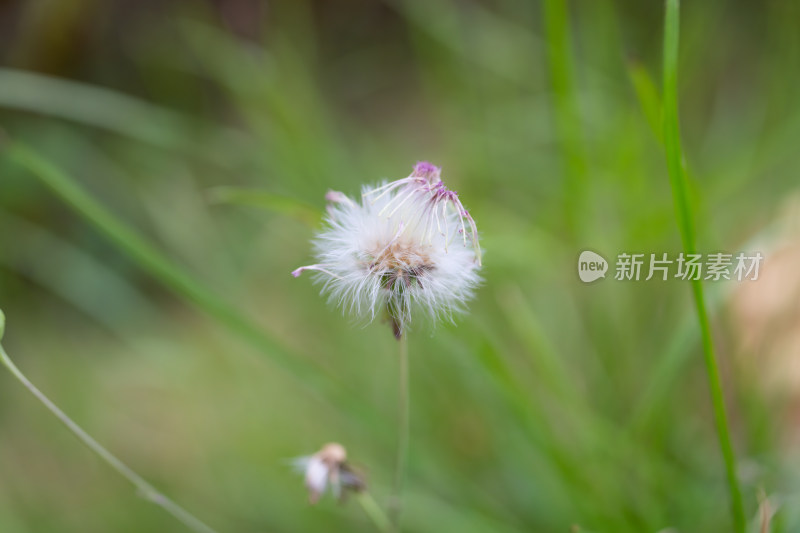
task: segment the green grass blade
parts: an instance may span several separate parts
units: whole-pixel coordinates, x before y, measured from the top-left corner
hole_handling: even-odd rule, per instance
[[[677,83],[679,33],[679,0],[667,0],[664,33],[663,82],[664,140],[668,170],[683,248],[686,253],[696,253],[695,235],[680,137],[678,110]],[[722,387],[714,351],[710,325],[701,280],[692,280],[692,289],[701,335],[703,351],[719,443],[726,469],[734,531],[738,533],[745,533],[746,522],[741,493],[737,476],[736,462],[729,431]]]
[[[107,130],[153,145],[168,148],[186,145],[180,134],[189,130],[188,121],[171,111],[111,90],[67,80],[11,69],[0,68],[0,107],[49,115]]]
[[[225,168],[234,165],[236,156],[249,141],[247,136],[234,129],[218,127],[205,138],[219,146],[216,150],[198,150],[196,140],[198,133],[204,134],[204,123],[198,119],[146,101],[109,89],[45,75],[7,68],[0,68],[0,108],[40,114],[100,129],[162,149],[195,156]]]
[[[547,42],[547,57],[552,95],[554,106],[555,124],[561,147],[562,171],[565,179],[564,196],[564,204],[567,228],[574,238],[577,234],[585,187],[586,165],[581,141],[582,135],[578,118],[579,114],[573,79],[574,68],[571,48],[569,18],[566,0],[545,0],[544,5],[544,19]]]
[[[90,196],[70,177],[26,146],[16,142],[9,142],[2,153],[10,160],[29,171],[49,187],[78,213],[93,224],[117,246],[145,270],[176,294],[216,319],[241,338],[248,342],[306,385],[307,390],[313,393],[320,391],[328,400],[335,397],[357,411],[364,413],[365,405],[351,394],[345,396],[343,388],[335,386],[335,381],[324,376],[319,371],[292,354],[268,335],[257,325],[243,316],[226,302],[176,266],[136,232],[122,222]]]
[[[627,68],[628,74],[639,102],[648,124],[659,142],[663,144],[663,129],[661,112],[662,107],[656,84],[643,65],[637,62],[630,62]]]

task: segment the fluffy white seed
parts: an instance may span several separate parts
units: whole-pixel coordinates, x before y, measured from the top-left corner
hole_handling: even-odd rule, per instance
[[[316,271],[315,279],[323,284],[323,291],[347,312],[370,320],[385,313],[391,321],[396,336],[400,336],[417,309],[434,321],[441,317],[450,318],[454,312],[462,311],[480,281],[481,255],[475,223],[460,201],[456,193],[447,189],[441,179],[439,168],[427,163],[417,163],[411,176],[372,188],[364,187],[361,201],[356,201],[339,192],[331,191],[325,196],[330,203],[325,227],[314,239],[314,248],[318,263],[297,269],[292,274],[298,276],[305,270]]]

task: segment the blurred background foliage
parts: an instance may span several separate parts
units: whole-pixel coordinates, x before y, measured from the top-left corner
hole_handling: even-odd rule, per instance
[[[4,345],[23,371],[81,425],[140,473],[219,531],[372,531],[361,508],[327,499],[310,509],[301,481],[286,461],[338,440],[367,475],[377,500],[385,504],[391,483],[395,444],[397,346],[385,323],[362,327],[324,303],[308,279],[293,280],[288,272],[309,261],[311,232],[319,225],[327,188],[358,194],[360,184],[406,176],[417,159],[434,161],[477,220],[485,250],[485,283],[467,316],[435,327],[417,322],[410,336],[412,400],[407,531],[729,532],[723,465],[716,444],[689,284],[679,281],[579,283],[574,263],[585,247],[613,258],[622,251],[678,253],[680,247],[660,137],[660,64],[663,5],[659,1],[585,0],[570,2],[565,20],[562,1],[399,0],[338,2],[9,0],[0,2],[0,119],[5,147],[27,145],[25,152],[0,152],[0,304],[9,320]],[[763,251],[767,284],[710,284],[712,313],[748,516],[758,532],[765,512],[777,510],[770,531],[800,531],[797,443],[798,270],[796,181],[798,176],[800,11],[794,2],[713,1],[683,5],[680,77],[681,115],[701,251]],[[180,531],[171,516],[133,495],[129,486],[88,452],[8,375],[0,375],[0,532],[103,532]]]

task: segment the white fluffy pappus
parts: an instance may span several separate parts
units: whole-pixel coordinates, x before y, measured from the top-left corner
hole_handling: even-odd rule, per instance
[[[417,309],[434,321],[440,317],[451,318],[453,313],[462,311],[480,281],[481,254],[476,225],[455,192],[447,189],[441,179],[441,169],[427,162],[420,162],[408,177],[371,188],[365,186],[360,202],[352,200],[343,193],[331,191],[325,196],[329,203],[325,228],[313,239],[317,264],[301,267],[291,273],[296,277],[306,270],[316,271],[315,279],[323,284],[323,291],[347,312],[371,320],[385,312],[392,324],[395,336],[399,338]]]
[[[324,492],[330,487],[335,497],[340,500],[344,499],[347,491],[360,492],[366,488],[366,483],[363,476],[346,463],[347,453],[344,447],[337,443],[328,443],[313,455],[295,458],[291,461],[296,470],[304,475],[306,488],[309,492],[309,500],[310,504],[316,504]]]

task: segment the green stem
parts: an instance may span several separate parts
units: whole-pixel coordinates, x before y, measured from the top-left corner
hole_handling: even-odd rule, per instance
[[[403,333],[398,339],[399,343],[399,379],[398,412],[398,425],[397,436],[398,440],[394,489],[394,502],[392,516],[396,531],[400,531],[400,520],[402,509],[402,494],[404,483],[409,440],[409,394],[408,347],[407,334]]]
[[[686,254],[696,253],[695,235],[680,136],[678,113],[677,80],[679,32],[679,0],[667,0],[664,32],[663,83],[664,140],[668,170],[679,229],[684,250]],[[701,333],[703,351],[719,444],[725,464],[734,529],[735,533],[745,533],[746,521],[737,474],[736,463],[728,425],[724,397],[717,362],[715,357],[710,325],[705,303],[702,280],[692,280],[692,291]]]
[[[134,485],[143,498],[161,507],[192,531],[199,533],[215,533],[215,531],[157,490],[129,467],[106,449],[71,419],[35,386],[26,377],[16,366],[7,354],[0,343],[0,361],[21,384],[35,397],[85,445],[116,471]],[[0,340],[3,334],[5,319],[2,310],[0,310]]]
[[[392,531],[391,523],[386,515],[368,491],[363,491],[356,496],[357,500],[376,527],[379,532],[388,533]]]

